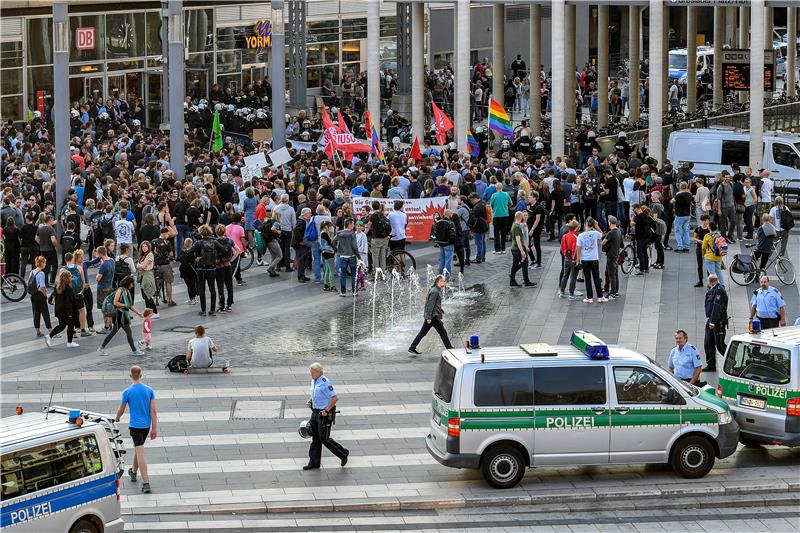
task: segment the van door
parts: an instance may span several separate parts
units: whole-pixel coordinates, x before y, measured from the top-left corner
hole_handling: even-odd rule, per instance
[[[772,164],[769,167],[771,172],[771,176],[775,181],[790,180],[800,180],[800,154],[795,146],[787,142],[779,142],[774,141],[768,144],[768,147],[771,143],[770,152],[771,157],[770,160]],[[794,186],[798,185],[795,182]]]
[[[606,464],[609,459],[609,407],[605,365],[587,365],[534,367],[534,389],[535,443],[533,465]]]

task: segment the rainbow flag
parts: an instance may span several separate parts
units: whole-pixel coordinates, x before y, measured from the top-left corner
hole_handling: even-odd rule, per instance
[[[467,140],[469,148],[469,152],[471,157],[478,157],[480,153],[480,148],[479,144],[473,135],[469,128],[467,131]]]
[[[495,130],[501,135],[507,137],[513,137],[513,130],[510,118],[503,107],[496,101],[492,98],[490,98],[489,113],[488,124],[489,128]]]

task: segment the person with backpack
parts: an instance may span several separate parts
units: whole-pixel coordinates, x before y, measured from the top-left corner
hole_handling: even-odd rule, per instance
[[[227,312],[231,311],[233,303],[233,274],[232,265],[236,260],[238,254],[234,245],[233,240],[226,236],[226,228],[223,224],[218,224],[215,229],[216,239],[225,251],[218,256],[217,267],[215,274],[218,294],[219,296],[219,307],[218,312]],[[227,289],[227,300],[225,296],[225,289]]]
[[[47,299],[46,278],[45,274],[46,262],[45,256],[36,256],[35,263],[35,267],[31,272],[27,281],[27,291],[31,298],[31,302],[34,326],[37,338],[44,335],[40,330],[41,319],[44,319],[45,326],[49,332],[52,328]]]
[[[74,315],[78,327],[80,327],[80,337],[86,337],[91,336],[91,333],[86,332],[86,318],[87,320],[85,301],[83,295],[83,289],[86,284],[82,267],[76,264],[75,257],[80,251],[81,259],[83,255],[83,250],[77,250],[74,255],[71,253],[65,254],[66,263],[65,268],[70,274],[71,278],[71,285],[74,297],[75,308],[74,309]]]
[[[372,259],[372,265],[373,269],[379,268],[384,272],[386,269],[386,264],[387,250],[391,233],[391,226],[384,212],[383,205],[379,200],[373,200],[371,204],[372,212],[369,216],[365,229],[370,239],[370,251]]]
[[[161,228],[159,237],[151,241],[154,258],[154,272],[157,280],[160,280],[164,284],[167,302],[167,305],[171,307],[177,305],[173,300],[173,288],[174,276],[172,263],[175,256],[173,248],[171,235],[172,231],[171,227],[167,226]]]
[[[724,237],[719,233],[717,223],[712,220],[709,224],[709,233],[703,237],[702,249],[704,261],[704,265],[707,275],[715,274],[721,285],[725,286],[724,275],[721,266],[723,257],[727,254],[727,243]]]
[[[644,275],[649,272],[648,244],[653,240],[652,218],[645,212],[640,204],[637,203],[632,205],[634,216],[632,223],[635,232],[636,248],[639,270],[633,275],[638,276]]]
[[[85,254],[83,250],[77,250],[74,255],[74,259],[75,265],[79,270],[82,276],[83,284],[81,291],[82,300],[84,307],[81,311],[80,321],[81,323],[81,337],[91,336],[94,332],[95,334],[93,312],[94,302],[94,296],[89,283],[88,263],[84,260]]]
[[[108,355],[105,349],[120,329],[125,331],[128,343],[134,356],[140,356],[145,354],[136,348],[131,329],[132,313],[142,317],[142,314],[133,306],[132,293],[134,289],[134,278],[129,275],[120,281],[119,287],[106,297],[101,306],[104,316],[110,316],[112,321],[112,328],[101,344],[97,349],[97,352],[104,356]]]
[[[197,285],[201,307],[200,316],[216,316],[216,271],[218,258],[223,257],[226,251],[214,237],[213,230],[207,225],[201,225],[198,230],[199,239],[191,246],[187,254],[194,259],[194,267],[197,273]],[[206,300],[206,285],[210,295],[210,306],[207,313]]]
[[[789,237],[790,230],[794,227],[794,218],[789,208],[785,205],[782,197],[776,196],[772,207],[769,212],[771,219],[780,239],[780,244],[778,252],[778,256],[785,256]]]
[[[280,244],[281,228],[281,214],[276,210],[272,211],[272,218],[269,218],[271,212],[268,208],[267,213],[268,218],[263,223],[260,232],[267,251],[269,251],[271,259],[267,266],[267,271],[270,277],[279,277],[279,267],[283,259],[283,252]]]
[[[65,269],[60,269],[52,296],[54,300],[54,313],[59,322],[57,326],[50,331],[45,337],[45,341],[48,347],[52,347],[53,337],[66,329],[67,333],[67,342],[66,346],[69,348],[75,348],[80,347],[78,343],[73,342],[75,327],[77,321],[75,295],[72,288],[72,276],[69,271]],[[70,253],[70,260],[73,258]]]
[[[86,268],[94,265],[99,264],[98,272],[95,277],[97,284],[97,299],[96,301],[98,309],[102,311],[103,301],[113,292],[114,286],[115,260],[108,256],[107,248],[104,246],[99,246],[94,253],[92,260],[85,262]],[[108,332],[111,328],[111,316],[104,315],[104,330]]]
[[[179,270],[180,276],[186,285],[188,298],[184,303],[188,305],[197,305],[197,276],[194,267],[194,258],[188,252],[192,245],[191,239],[186,238],[183,243],[181,255],[179,257]]]
[[[150,241],[143,241],[139,243],[139,261],[135,264],[138,275],[138,279],[141,287],[141,292],[144,299],[146,308],[152,309],[153,314],[151,319],[160,319],[157,308],[154,255]]]
[[[131,251],[131,244],[124,243],[119,245],[119,254],[115,260],[114,283],[115,288],[119,286],[120,281],[127,276],[132,276],[135,280],[137,271],[136,265],[132,257],[130,257]]]
[[[469,195],[468,200],[471,205],[468,225],[473,234],[476,250],[476,257],[474,263],[479,264],[485,262],[486,246],[486,235],[489,229],[489,210],[478,194],[475,192]]]
[[[486,208],[487,218],[491,218],[493,222],[494,232],[494,242],[495,254],[505,254],[506,250],[506,242],[508,238],[508,231],[510,227],[510,209],[513,205],[510,195],[503,190],[503,184],[499,181],[495,186],[496,191],[490,198]]]
[[[73,252],[81,247],[80,237],[76,229],[74,222],[69,222],[66,230],[62,235],[60,241],[62,252],[62,257],[61,266],[63,266],[67,263],[66,256],[68,254],[72,254]]]
[[[439,250],[438,274],[444,275],[447,280],[449,280],[452,272],[452,260],[456,238],[456,232],[452,218],[452,210],[446,209],[443,217],[434,224],[433,231]]]
[[[39,252],[46,260],[46,268],[49,272],[49,285],[54,285],[58,266],[58,260],[56,248],[57,243],[55,229],[55,220],[53,216],[42,213],[40,216],[40,222],[44,217],[44,221],[39,224],[35,238],[39,248]]]

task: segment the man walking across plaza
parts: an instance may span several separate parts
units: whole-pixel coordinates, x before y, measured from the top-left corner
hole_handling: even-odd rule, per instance
[[[760,279],[760,287],[751,299],[750,306],[750,326],[755,316],[760,320],[762,330],[786,326],[785,309],[785,302],[780,292],[775,288],[770,286],[770,280],[768,276],[764,275]]]
[[[512,266],[510,274],[510,287],[519,287],[516,278],[517,271],[522,270],[524,287],[535,287],[536,283],[530,282],[528,272],[528,265],[530,249],[527,243],[527,227],[526,223],[527,211],[517,211],[515,214],[515,221],[511,228],[511,238]]]
[[[707,367],[702,370],[708,372],[716,372],[716,351],[724,355],[726,348],[725,340],[728,317],[727,313],[728,301],[728,296],[724,288],[719,283],[717,276],[713,274],[708,276],[708,290],[705,296],[705,313],[707,320],[705,327],[704,346]]]
[[[444,312],[441,306],[442,302],[442,293],[446,284],[446,278],[442,275],[438,275],[428,293],[424,311],[424,322],[419,332],[408,349],[409,353],[416,355],[422,354],[416,349],[420,341],[425,337],[432,327],[438,332],[446,348],[449,349],[454,348],[451,344],[443,323],[442,319]]]
[[[120,405],[114,421],[119,422],[127,407],[130,406],[129,432],[133,441],[134,449],[134,457],[132,467],[128,470],[131,480],[135,482],[139,471],[141,472],[143,484],[142,492],[151,493],[147,463],[144,450],[144,445],[149,434],[151,440],[156,439],[158,422],[154,390],[141,382],[142,370],[138,365],[133,365],[130,370],[131,385],[123,391]]]
[[[312,441],[309,450],[309,463],[303,466],[303,470],[310,470],[320,468],[321,462],[322,447],[324,446],[340,459],[342,468],[346,465],[350,451],[330,437],[330,433],[335,417],[335,408],[338,398],[332,381],[323,375],[324,369],[320,363],[314,363],[309,366],[310,375],[312,379],[309,399],[306,404],[312,411],[312,416],[310,421]]]

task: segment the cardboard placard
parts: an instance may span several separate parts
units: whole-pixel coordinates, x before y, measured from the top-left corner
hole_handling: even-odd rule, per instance
[[[260,128],[258,129],[253,129],[252,135],[253,141],[259,142],[264,141],[271,141],[273,137],[272,133],[272,129],[266,129]]]
[[[262,172],[260,167],[256,166],[245,166],[240,169],[241,175],[244,180],[248,180],[254,178],[258,178],[258,179],[262,178]]]
[[[272,161],[273,166],[277,167],[289,162],[292,160],[292,157],[286,148],[284,147],[281,148],[269,153],[270,160]]]
[[[255,166],[259,168],[266,168],[270,166],[267,160],[265,152],[259,152],[252,155],[247,156],[244,158],[244,162],[247,167],[251,167]]]

